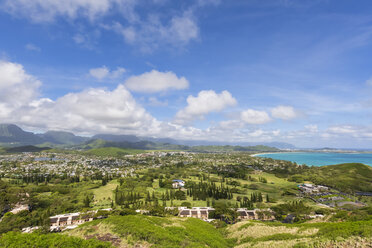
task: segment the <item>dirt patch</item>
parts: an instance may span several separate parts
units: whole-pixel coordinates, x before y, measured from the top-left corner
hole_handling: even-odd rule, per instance
[[[100,234],[90,235],[89,235],[84,238],[89,239],[98,239],[98,240],[112,243],[114,246],[119,247],[121,243],[121,241],[120,237],[117,236],[109,233],[105,233],[107,234],[98,235]]]

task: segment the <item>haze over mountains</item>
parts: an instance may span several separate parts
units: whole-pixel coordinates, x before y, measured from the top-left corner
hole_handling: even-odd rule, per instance
[[[216,145],[221,146],[225,145],[238,146],[252,146],[261,145],[273,147],[281,149],[291,149],[296,147],[291,144],[280,142],[268,142],[264,143],[246,142],[235,142],[237,143],[190,140],[176,140],[167,138],[140,137],[132,135],[97,134],[91,137],[86,137],[78,136],[70,132],[58,131],[48,131],[45,133],[37,134],[25,131],[16,125],[12,124],[0,124],[0,144],[4,146],[40,145],[51,146],[56,146],[61,145],[68,146],[72,146],[84,148],[95,148],[105,146],[124,147],[140,149],[151,149],[159,147],[172,149],[173,148],[183,149],[186,146],[211,146]]]

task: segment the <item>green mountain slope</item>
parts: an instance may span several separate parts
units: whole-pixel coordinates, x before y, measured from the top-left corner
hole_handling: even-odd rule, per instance
[[[109,147],[108,147],[104,147],[100,148],[95,148],[84,152],[84,154],[91,155],[106,157],[119,157],[125,155],[142,153],[146,151],[142,150],[134,149],[127,148]]]
[[[342,164],[326,166],[314,168],[310,173],[310,180],[317,184],[323,184],[331,187],[336,188],[344,192],[357,191],[372,192],[372,167],[363,164],[357,163],[345,163],[347,164]]]
[[[75,136],[73,133],[60,131],[49,131],[45,133],[40,135],[44,140],[45,142],[49,142],[55,144],[64,144],[68,145],[79,144],[84,142],[88,140],[90,138],[85,137]]]
[[[10,143],[31,144],[39,144],[43,142],[43,139],[34,134],[30,132],[26,132],[17,126],[12,124],[0,124],[0,143]]]

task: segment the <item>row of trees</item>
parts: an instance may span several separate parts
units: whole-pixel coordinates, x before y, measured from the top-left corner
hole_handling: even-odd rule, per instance
[[[221,182],[221,186],[217,186],[215,182],[210,182],[206,183],[206,182],[201,181],[198,183],[192,183],[192,182],[187,184],[187,195],[193,198],[193,200],[201,200],[206,201],[207,198],[213,198],[217,200],[220,199],[231,199],[233,198],[233,194],[230,189],[231,188],[224,186]]]

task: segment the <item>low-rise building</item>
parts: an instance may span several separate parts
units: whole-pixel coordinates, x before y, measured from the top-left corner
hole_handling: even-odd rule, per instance
[[[214,208],[208,207],[193,207],[190,209],[186,207],[180,207],[179,210],[179,216],[182,217],[190,217],[197,218],[205,220],[208,220],[209,218],[209,214],[210,212],[215,210]]]
[[[182,180],[176,179],[174,181],[173,179],[172,187],[174,188],[178,188],[176,189],[180,188],[183,188],[185,186],[185,182]]]

